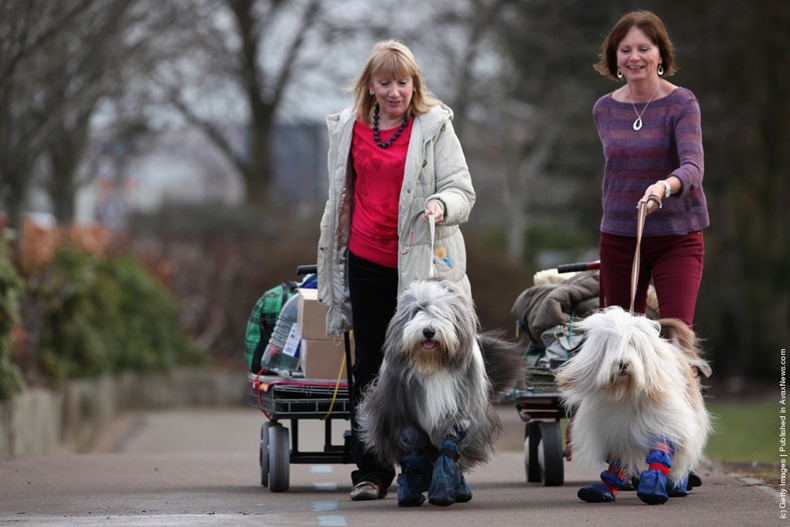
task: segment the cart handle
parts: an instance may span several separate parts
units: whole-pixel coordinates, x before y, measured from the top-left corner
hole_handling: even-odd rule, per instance
[[[594,261],[592,262],[582,262],[578,263],[562,264],[557,266],[557,270],[559,273],[574,272],[578,272],[590,270],[596,270],[600,268],[600,261]]]
[[[297,276],[301,276],[309,274],[315,274],[317,271],[317,264],[312,264],[310,265],[298,265],[296,272]]]

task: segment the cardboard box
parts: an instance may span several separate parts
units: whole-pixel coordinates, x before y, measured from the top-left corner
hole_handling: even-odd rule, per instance
[[[341,380],[347,380],[347,370],[343,361],[345,351],[344,338],[339,338],[330,340],[320,339],[302,339],[300,347],[300,360],[301,368],[305,378],[326,379],[336,380],[341,373]],[[352,343],[352,362],[353,360],[353,341]]]
[[[302,338],[312,340],[327,340],[334,339],[335,335],[327,335],[326,330],[326,319],[328,307],[317,302],[317,289],[299,289],[297,324]]]

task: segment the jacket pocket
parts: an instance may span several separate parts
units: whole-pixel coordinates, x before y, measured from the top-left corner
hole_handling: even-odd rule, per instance
[[[434,247],[432,258],[434,273],[435,276],[452,281],[457,281],[462,278],[465,272],[463,268],[462,262],[457,262],[453,260],[452,256],[447,249],[445,245],[439,245]]]

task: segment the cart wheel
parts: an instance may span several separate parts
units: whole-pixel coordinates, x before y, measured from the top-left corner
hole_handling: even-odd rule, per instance
[[[262,424],[261,429],[259,453],[260,476],[261,480],[261,485],[268,488],[269,476],[269,429],[273,426],[271,422],[267,421]]]
[[[269,427],[269,487],[272,492],[283,492],[288,490],[289,486],[289,464],[290,460],[289,439],[289,430],[281,425]]]
[[[559,421],[540,422],[541,438],[540,448],[538,449],[539,463],[541,476],[544,486],[562,486],[564,478],[564,471],[562,441],[561,427]]]
[[[538,451],[541,440],[541,430],[539,421],[531,421],[526,424],[525,435],[525,468],[528,482],[542,482],[541,471],[541,466],[539,460]]]

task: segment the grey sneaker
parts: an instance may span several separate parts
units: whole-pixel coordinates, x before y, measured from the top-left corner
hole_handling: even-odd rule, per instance
[[[381,498],[379,485],[369,481],[362,481],[353,487],[350,493],[350,497],[352,501],[360,501],[375,500]]]

